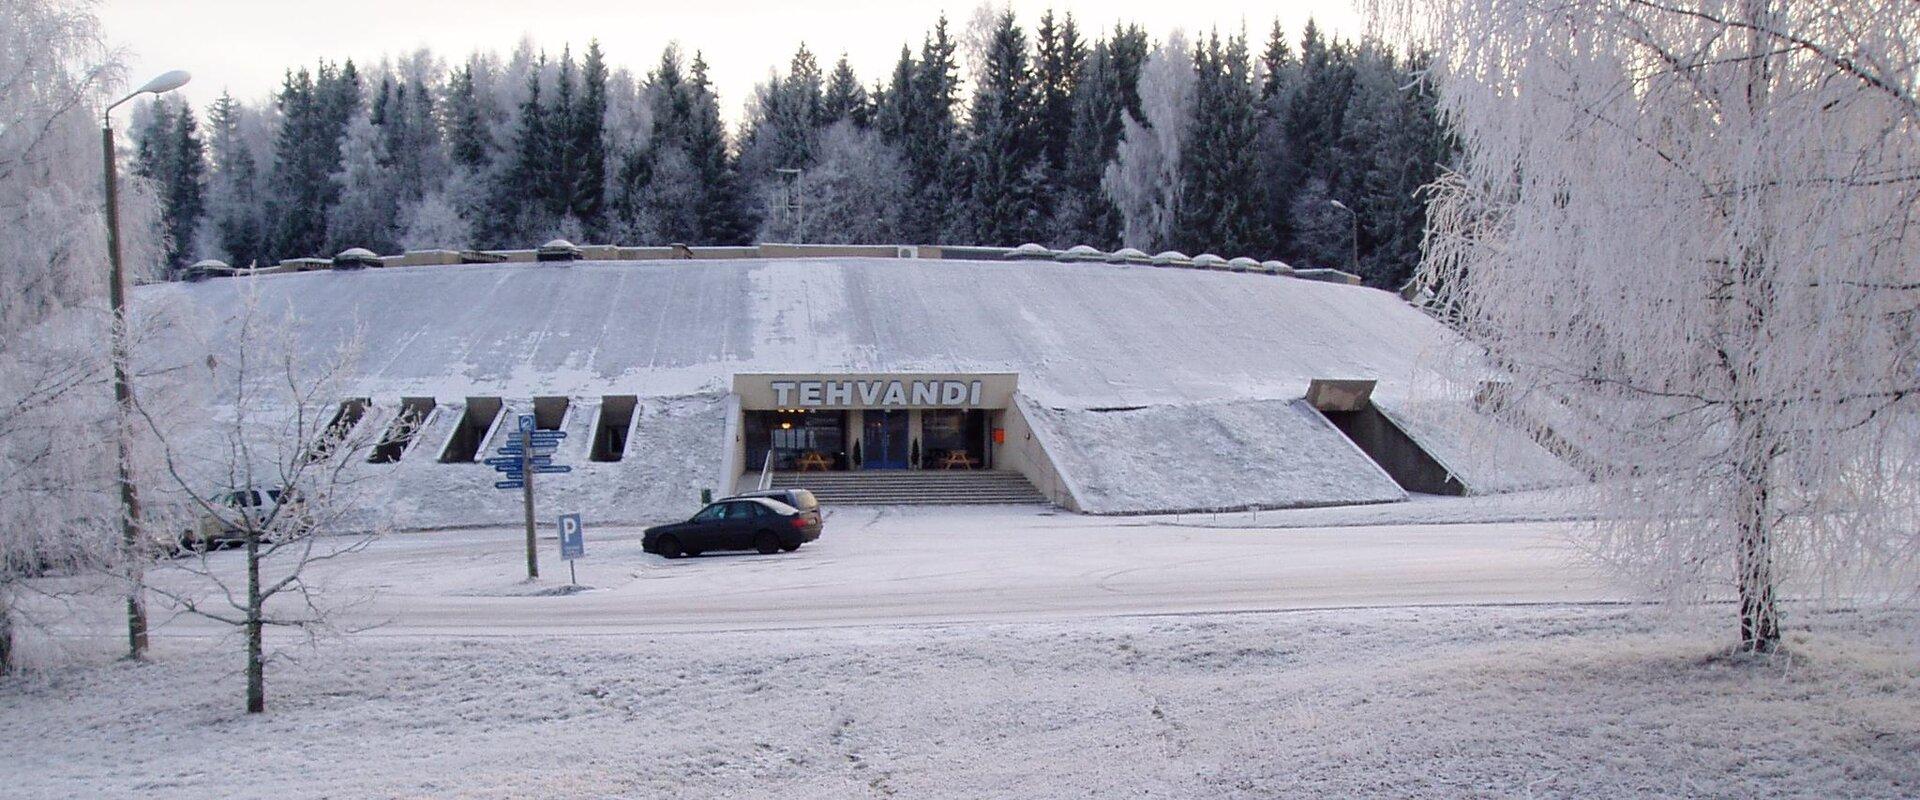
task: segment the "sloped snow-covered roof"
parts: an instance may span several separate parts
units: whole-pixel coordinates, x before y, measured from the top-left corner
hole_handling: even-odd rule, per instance
[[[299,338],[320,351],[359,333],[363,349],[355,382],[368,394],[596,394],[606,392],[675,395],[727,390],[734,372],[1018,372],[1021,392],[1051,406],[1100,406],[1299,397],[1311,378],[1375,378],[1386,395],[1413,388],[1428,362],[1452,355],[1459,340],[1451,331],[1386,291],[1254,274],[1101,268],[1047,261],[1025,262],[836,258],[580,263],[565,271],[526,264],[397,267],[344,274],[320,270],[196,284],[159,284],[138,289],[137,303],[169,297],[193,302],[214,326],[237,315],[243,292],[257,289],[264,309],[290,308]]]

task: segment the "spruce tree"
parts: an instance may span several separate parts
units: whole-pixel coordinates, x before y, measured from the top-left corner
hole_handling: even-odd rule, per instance
[[[844,51],[828,79],[822,100],[821,125],[826,127],[842,120],[851,121],[855,127],[864,128],[868,126],[871,117],[868,94],[858,81]]]
[[[914,84],[917,68],[911,48],[903,44],[889,82],[884,89],[876,92],[873,99],[873,124],[887,143],[903,150],[907,147],[910,132],[915,125],[910,121],[915,109],[914,102],[917,96]]]
[[[1267,254],[1266,242],[1260,241],[1259,206],[1253,199],[1258,182],[1256,96],[1251,81],[1245,37],[1231,36],[1224,44],[1216,31],[1195,54],[1197,81],[1190,136],[1183,142],[1180,159],[1182,193],[1175,233],[1178,246],[1190,253],[1213,251],[1227,256]]]
[[[263,213],[258,188],[258,165],[252,150],[240,137],[242,106],[224,91],[209,108],[208,119],[210,153],[213,171],[209,184],[208,203],[210,249],[218,252],[229,264],[239,267],[257,265],[263,255],[264,237]]]
[[[906,106],[898,143],[906,161],[913,191],[903,215],[901,228],[904,239],[933,243],[951,231],[963,237],[972,229],[955,211],[964,199],[957,174],[963,167],[956,141],[958,128],[953,109],[958,100],[957,43],[949,36],[947,19],[942,14],[932,32],[923,41],[919,59],[913,62],[909,90],[900,101]]]
[[[451,158],[455,165],[474,173],[484,172],[491,166],[494,146],[488,120],[488,115],[476,90],[474,79],[474,67],[472,61],[452,72],[448,83],[446,120],[447,136]]]
[[[336,201],[338,188],[332,178],[341,165],[341,144],[347,125],[360,105],[359,75],[351,60],[338,69],[324,60],[313,74],[303,68],[288,75],[277,101],[281,112],[281,127],[275,140],[270,199],[268,205],[270,224],[270,257],[326,256],[326,217]]]
[[[1353,90],[1343,117],[1343,130],[1336,155],[1341,164],[1334,193],[1354,210],[1358,224],[1358,272],[1368,285],[1395,290],[1406,282],[1419,262],[1427,209],[1421,190],[1437,178],[1442,164],[1450,159],[1450,145],[1440,123],[1431,90],[1419,77],[1425,56],[1415,55],[1415,66],[1402,67],[1379,43],[1367,42],[1356,52]]]
[[[572,193],[568,199],[567,212],[581,223],[589,234],[597,238],[605,233],[607,161],[605,134],[608,71],[598,41],[592,40],[581,69],[581,96],[569,125],[570,148],[574,155],[573,162]]]
[[[1015,245],[1044,237],[1040,190],[1046,171],[1044,140],[1040,137],[1034,76],[1028,62],[1026,37],[1010,11],[1001,13],[991,39],[972,105],[967,150],[968,201],[964,209],[976,241],[985,244]]]
[[[1052,244],[1058,247],[1087,244],[1110,250],[1117,239],[1118,221],[1111,203],[1099,186],[1106,166],[1115,156],[1123,111],[1109,41],[1096,41],[1078,76],[1071,104],[1071,128],[1063,166],[1055,180],[1056,204],[1053,211]]]
[[[541,75],[546,60],[542,56],[539,66],[528,72],[526,96],[518,110],[518,122],[511,150],[493,188],[489,213],[477,228],[476,235],[493,247],[529,247],[539,244],[530,240],[557,227],[558,218],[550,213],[554,188],[550,172],[555,152],[547,108],[543,103]]]
[[[1051,182],[1065,166],[1073,125],[1073,100],[1082,67],[1089,54],[1071,14],[1066,15],[1063,22],[1057,22],[1052,10],[1048,10],[1042,17],[1036,30],[1034,72],[1038,105],[1037,122]]]
[[[164,217],[167,228],[167,257],[169,266],[176,273],[190,263],[206,207],[206,155],[192,108],[182,104],[174,120],[170,153],[172,164],[165,188]]]
[[[1262,54],[1258,110],[1258,155],[1260,172],[1255,199],[1261,206],[1260,220],[1264,229],[1263,242],[1277,255],[1291,250],[1293,227],[1290,211],[1304,173],[1304,162],[1294,150],[1288,137],[1289,107],[1301,81],[1300,64],[1286,38],[1282,27],[1276,19],[1270,29],[1268,40]]]
[[[723,245],[748,244],[758,224],[747,202],[747,195],[728,147],[724,124],[720,117],[717,96],[713,93],[702,54],[696,50],[687,84],[690,91],[691,124],[687,151],[702,188],[697,209],[699,228],[695,243]]]
[[[163,265],[168,275],[176,274],[187,265],[196,243],[198,230],[205,208],[205,152],[192,108],[162,98],[147,105],[145,120],[135,128],[136,154],[133,172],[151,183],[160,201],[161,223],[165,239]]]

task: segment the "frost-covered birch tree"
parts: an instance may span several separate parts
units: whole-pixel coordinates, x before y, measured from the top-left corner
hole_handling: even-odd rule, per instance
[[[1154,251],[1169,244],[1183,186],[1180,180],[1180,157],[1192,113],[1196,78],[1185,35],[1176,30],[1146,58],[1139,80],[1140,105],[1145,120],[1126,115],[1116,158],[1107,167],[1102,187],[1121,215],[1121,239],[1124,245]]]
[[[1427,4],[1390,0],[1375,7],[1433,44],[1443,108],[1463,139],[1466,165],[1438,184],[1421,280],[1436,290],[1447,317],[1512,373],[1520,397],[1551,402],[1556,432],[1598,473],[1620,515],[1601,524],[1595,553],[1678,598],[1737,598],[1740,649],[1771,651],[1780,638],[1778,597],[1784,592],[1854,596],[1913,591],[1916,585],[1920,424],[1920,5],[1906,0],[1443,0]]]
[[[24,610],[16,602],[31,576],[108,564],[117,554],[113,467],[113,399],[107,380],[106,256],[98,114],[119,79],[119,67],[105,44],[97,21],[82,5],[44,0],[0,0],[0,135],[0,672],[11,666],[15,626]],[[160,254],[156,199],[143,180],[127,179],[120,197],[125,260],[137,274],[151,274]]]
[[[372,420],[364,401],[346,398],[342,378],[350,372],[359,348],[352,341],[333,352],[309,352],[291,332],[297,328],[287,314],[262,308],[256,295],[243,296],[232,339],[184,350],[218,354],[201,365],[187,365],[173,374],[178,391],[167,394],[171,409],[144,402],[137,406],[147,431],[158,444],[171,515],[154,512],[168,531],[181,531],[182,547],[193,554],[170,563],[186,580],[155,579],[150,590],[180,612],[234,627],[244,645],[247,713],[264,713],[268,629],[290,629],[312,636],[333,629],[341,598],[324,599],[309,570],[317,565],[363,549],[383,530],[356,467],[367,459],[384,427]],[[236,542],[241,550],[238,563],[214,551],[219,541]],[[190,402],[201,414],[184,413],[181,404]]]

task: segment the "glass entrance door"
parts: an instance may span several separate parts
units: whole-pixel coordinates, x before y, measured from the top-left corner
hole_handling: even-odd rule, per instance
[[[883,411],[869,410],[864,413],[863,435],[864,469],[907,469],[909,452],[908,415],[906,411]]]

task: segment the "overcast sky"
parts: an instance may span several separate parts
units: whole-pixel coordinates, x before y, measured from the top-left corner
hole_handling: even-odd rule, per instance
[[[508,53],[524,35],[556,56],[565,44],[577,52],[597,37],[612,64],[643,74],[653,66],[669,40],[705,54],[727,118],[737,120],[744,96],[777,65],[783,67],[800,41],[806,42],[827,70],[844,50],[865,85],[889,73],[903,42],[917,43],[944,10],[957,37],[961,37],[979,2],[852,0],[679,0],[671,3],[640,0],[104,0],[97,9],[112,42],[127,52],[132,86],[165,69],[188,69],[195,79],[182,93],[199,108],[225,89],[244,100],[261,101],[279,86],[285,69],[324,58],[366,63],[426,46],[445,58],[458,58],[478,48]],[[1323,26],[1354,37],[1362,23],[1348,0],[1294,0],[1279,3],[1242,0],[1037,0],[1010,3],[1028,31],[1046,8],[1073,13],[1083,30],[1109,28],[1118,20],[1140,22],[1156,40],[1172,29],[1238,31],[1243,24],[1260,40],[1276,15],[1294,39],[1310,14]]]

